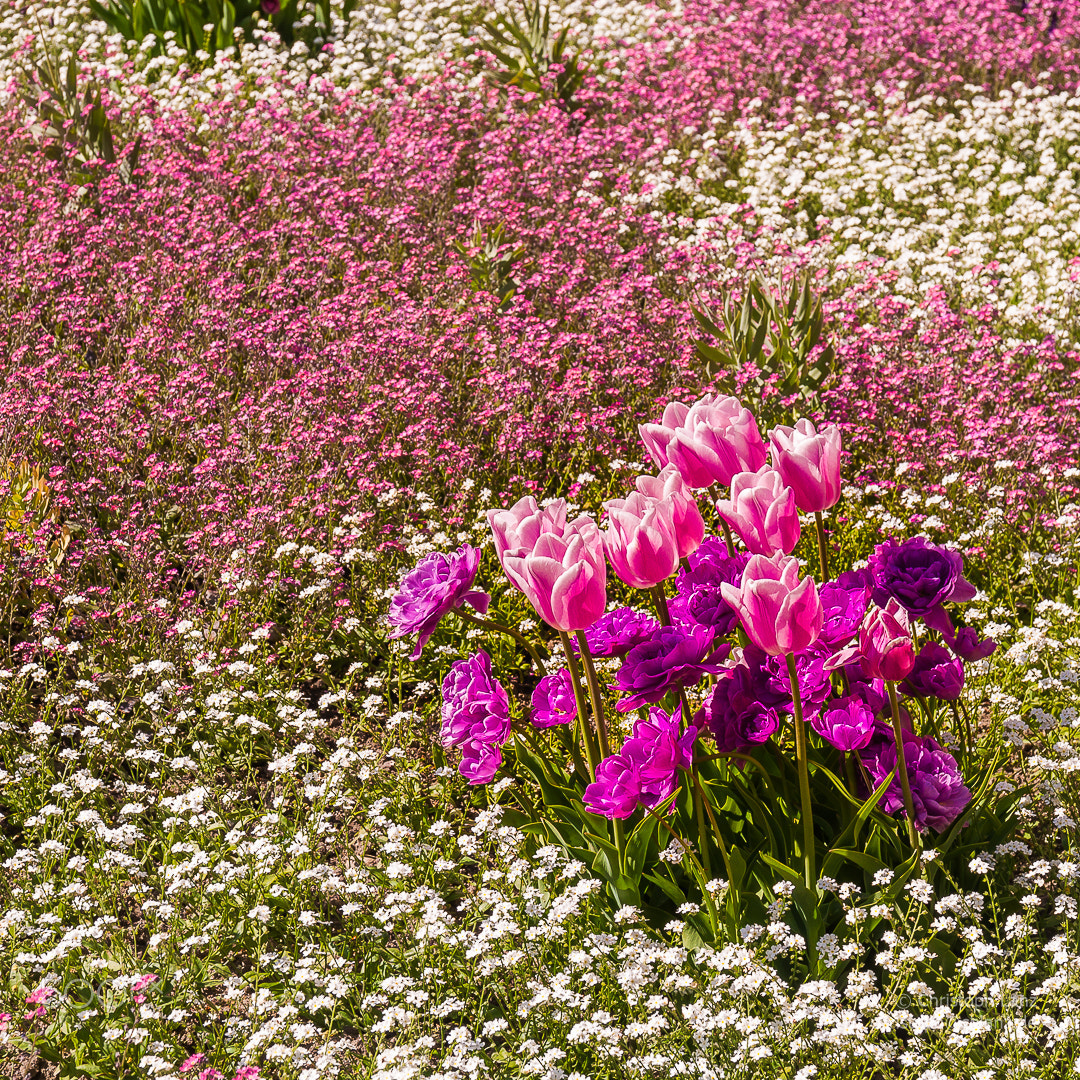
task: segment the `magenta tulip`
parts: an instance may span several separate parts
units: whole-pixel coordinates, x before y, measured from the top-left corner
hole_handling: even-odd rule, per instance
[[[763,555],[771,555],[779,551],[789,555],[799,540],[800,528],[795,495],[791,488],[785,485],[780,473],[766,466],[754,472],[739,472],[732,479],[730,500],[717,502],[717,510],[739,536],[750,552]]]
[[[563,500],[557,500],[541,511],[532,497],[525,497],[509,510],[489,511],[488,518],[495,540],[496,552],[506,575],[526,596],[543,619],[558,630],[569,633],[588,628],[604,613],[606,602],[606,567],[599,528],[585,515],[566,523],[566,508]]]
[[[760,555],[752,555],[745,569],[739,587],[721,582],[720,588],[723,598],[736,612],[745,631],[753,643],[770,655],[799,654],[814,644],[822,630],[824,615],[815,582],[809,577],[798,580],[799,563],[794,557],[778,553],[770,558]]]
[[[800,419],[794,427],[778,426],[771,432],[770,439],[773,463],[783,480],[794,492],[796,504],[803,512],[819,512],[831,508],[840,498],[840,462],[841,440],[839,428],[835,425],[829,425],[818,432],[809,420]]]
[[[705,488],[717,483],[728,485],[735,474],[741,471],[756,471],[766,462],[766,451],[753,415],[733,397],[706,395],[688,409],[681,403],[672,403],[665,409],[664,420],[660,425],[644,425],[638,429],[657,466],[674,465],[688,486],[695,488]]]
[[[602,533],[604,550],[617,576],[625,583],[635,588],[649,589],[669,578],[678,566],[679,553],[673,516],[674,502],[667,500],[657,501],[635,491],[625,499],[610,500],[604,503],[608,518],[608,528]]]
[[[704,538],[705,526],[697,502],[674,466],[668,465],[656,476],[640,475],[634,484],[641,494],[658,502],[670,502],[672,518],[674,524],[679,558],[685,558],[697,550]]]
[[[911,623],[907,611],[895,598],[890,598],[885,608],[872,604],[860,626],[856,642],[829,658],[825,667],[830,670],[850,664],[858,663],[864,675],[871,679],[879,678],[889,682],[897,682],[909,676],[915,662],[915,649],[911,634]]]

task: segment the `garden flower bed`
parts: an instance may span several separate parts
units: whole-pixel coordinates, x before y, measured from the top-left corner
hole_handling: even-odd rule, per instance
[[[1080,1049],[1079,837],[1080,335],[1076,312],[1080,225],[1080,7],[1073,2],[946,4],[459,0],[234,4],[145,0],[137,34],[128,3],[29,2],[0,8],[0,517],[0,1076],[231,1080],[742,1077],[955,1079],[1070,1076]]]

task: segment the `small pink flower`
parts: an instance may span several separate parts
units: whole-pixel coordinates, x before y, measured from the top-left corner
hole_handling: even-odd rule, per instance
[[[185,1060],[179,1067],[178,1072],[184,1073],[189,1071],[202,1062],[205,1058],[205,1054],[201,1053],[196,1053]]]

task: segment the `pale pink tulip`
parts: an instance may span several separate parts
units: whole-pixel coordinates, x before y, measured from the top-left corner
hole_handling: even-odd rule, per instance
[[[757,554],[750,558],[738,587],[722,582],[720,586],[722,597],[736,612],[745,631],[752,642],[769,655],[799,654],[810,647],[818,639],[823,625],[824,615],[815,582],[809,577],[798,580],[799,564],[794,557],[778,553],[770,558]]]
[[[639,476],[635,482],[637,490],[648,498],[661,502],[671,502],[679,558],[685,558],[699,547],[704,537],[705,527],[697,502],[674,466],[668,465],[656,477],[645,475]]]
[[[673,517],[674,505],[672,500],[654,500],[636,491],[624,499],[610,500],[604,503],[608,518],[608,527],[603,534],[603,543],[608,559],[620,580],[634,588],[649,589],[669,578],[678,566],[679,554]]]
[[[834,423],[818,432],[809,420],[800,419],[794,427],[778,426],[769,434],[773,463],[787,485],[794,490],[797,507],[804,512],[818,512],[831,508],[840,498],[840,464],[841,438],[839,429]]]
[[[800,527],[795,495],[791,488],[785,485],[780,473],[766,465],[755,472],[740,472],[732,478],[731,499],[718,501],[717,510],[739,536],[752,554],[770,555],[779,551],[789,555],[799,541]]]

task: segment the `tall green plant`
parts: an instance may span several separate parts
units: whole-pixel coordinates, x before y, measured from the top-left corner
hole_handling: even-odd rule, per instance
[[[497,81],[506,86],[512,85],[526,91],[543,95],[549,93],[546,78],[550,69],[557,66],[561,68],[555,78],[555,95],[561,106],[569,112],[578,109],[581,103],[573,98],[584,81],[584,73],[578,65],[579,54],[568,55],[566,51],[567,27],[552,37],[550,26],[550,10],[547,4],[542,9],[539,0],[523,0],[523,18],[505,14],[496,15],[485,27],[488,37],[483,46],[496,57],[503,67],[494,74]]]
[[[823,339],[824,321],[821,298],[812,292],[809,273],[796,274],[785,297],[758,277],[751,277],[740,299],[732,290],[725,294],[719,311],[704,305],[692,310],[705,336],[694,341],[698,357],[705,362],[706,371],[726,392],[735,393],[736,389],[766,426],[788,421],[795,414],[817,405],[819,392],[833,370],[835,354],[831,344],[815,351]],[[756,371],[747,380],[738,377],[752,366]]]

